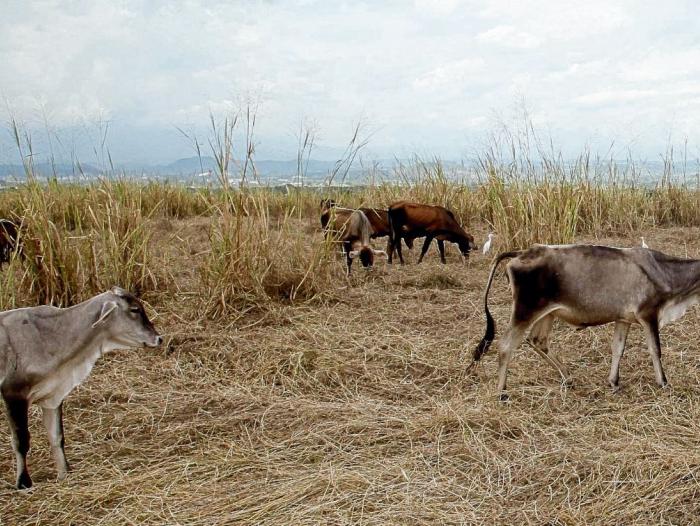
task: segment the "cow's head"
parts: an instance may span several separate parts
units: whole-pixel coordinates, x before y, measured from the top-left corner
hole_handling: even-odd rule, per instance
[[[375,250],[368,246],[362,247],[362,248],[350,251],[348,255],[352,259],[359,257],[362,266],[368,269],[372,267],[374,263],[374,259],[375,255],[382,255],[387,256],[386,252],[382,250]]]
[[[336,202],[332,199],[326,199],[321,199],[320,204],[320,208],[322,212],[330,209],[336,206]]]
[[[113,287],[106,295],[98,318],[91,327],[102,327],[107,333],[107,338],[116,348],[123,347],[158,347],[164,339],[157,332],[148,317],[140,300],[128,292],[118,287]]]
[[[466,238],[458,242],[458,244],[460,251],[464,257],[468,257],[470,250],[474,250],[478,249],[478,245],[476,244],[472,235],[466,233]]]

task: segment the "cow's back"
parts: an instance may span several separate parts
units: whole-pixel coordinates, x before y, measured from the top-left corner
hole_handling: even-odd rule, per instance
[[[388,210],[369,208],[360,208],[367,218],[372,228],[372,237],[380,237],[390,235],[390,228]]]
[[[350,217],[353,211],[348,209],[338,208],[333,208],[328,213],[326,224],[327,230],[337,234],[342,234],[347,228]]]
[[[626,249],[589,245],[550,246],[536,245],[508,263],[507,268],[517,308],[526,313],[542,310],[557,305],[561,307],[556,316],[575,325],[595,325],[616,320],[634,321],[634,315],[640,303],[640,298],[653,298],[657,289],[645,271]]]
[[[389,213],[399,215],[401,219],[401,223],[406,225],[410,229],[417,229],[429,231],[446,231],[463,232],[453,213],[444,207],[437,205],[427,205],[403,201],[391,204]]]

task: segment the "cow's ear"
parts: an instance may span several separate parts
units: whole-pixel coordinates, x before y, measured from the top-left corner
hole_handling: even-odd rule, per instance
[[[353,250],[348,253],[349,258],[352,259],[356,258],[359,254],[359,251],[357,250]]]
[[[124,297],[127,295],[127,291],[120,287],[116,286],[114,286],[111,290],[115,295],[120,297]]]
[[[117,303],[113,301],[106,301],[103,305],[99,318],[92,324],[93,329],[104,322],[107,318],[117,307]]]

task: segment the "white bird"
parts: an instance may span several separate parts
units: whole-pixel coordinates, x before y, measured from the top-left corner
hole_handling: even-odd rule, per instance
[[[649,248],[644,239],[644,237],[641,237],[641,244],[642,248],[648,249]]]
[[[485,254],[490,250],[491,245],[494,234],[489,232],[487,241],[485,242],[483,246],[482,253]]]

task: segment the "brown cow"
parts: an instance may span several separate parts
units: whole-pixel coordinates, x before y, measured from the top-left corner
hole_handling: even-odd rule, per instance
[[[420,237],[426,237],[417,263],[421,262],[433,239],[437,239],[441,262],[446,264],[444,246],[444,241],[449,241],[457,244],[463,256],[468,257],[470,250],[478,248],[472,236],[464,231],[451,211],[441,206],[426,205],[413,203],[405,201],[399,201],[389,206],[388,212],[391,228],[389,259],[389,263],[392,263],[393,249],[397,251],[401,264],[404,263],[401,250],[401,239],[410,240]]]
[[[352,260],[358,256],[364,268],[369,268],[373,266],[375,255],[386,255],[386,251],[374,250],[370,245],[371,223],[363,211],[334,207],[326,222],[326,235],[334,235],[343,243],[343,247],[347,260],[347,271],[349,276],[351,270]]]
[[[358,209],[363,212],[371,224],[372,230],[370,234],[371,239],[383,237],[389,237],[386,249],[387,253],[391,249],[390,228],[388,210],[374,208],[362,207]],[[331,215],[331,209],[337,206],[336,202],[331,199],[323,199],[321,202],[321,225],[323,230],[328,234],[327,226]],[[407,237],[404,241],[409,250],[413,248],[413,240]]]
[[[496,258],[489,276],[484,297],[484,306],[487,323],[485,335],[474,352],[474,363],[487,351],[495,336],[495,324],[488,308],[488,294],[498,264],[504,259],[513,258],[506,267],[513,295],[513,304],[509,328],[500,343],[498,377],[498,387],[502,399],[507,398],[505,391],[507,369],[514,351],[525,340],[529,330],[528,343],[567,380],[568,374],[564,366],[548,347],[548,339],[555,317],[577,328],[616,323],[612,344],[612,363],[608,381],[614,391],[619,390],[619,365],[624,351],[628,330],[632,324],[639,324],[644,330],[657,382],[662,387],[668,383],[662,367],[659,328],[680,318],[691,305],[700,302],[700,260],[682,259],[644,248],[618,248],[588,245],[535,245],[531,249],[502,253]]]
[[[10,261],[12,252],[18,249],[18,228],[12,221],[5,219],[0,219],[0,264]]]

